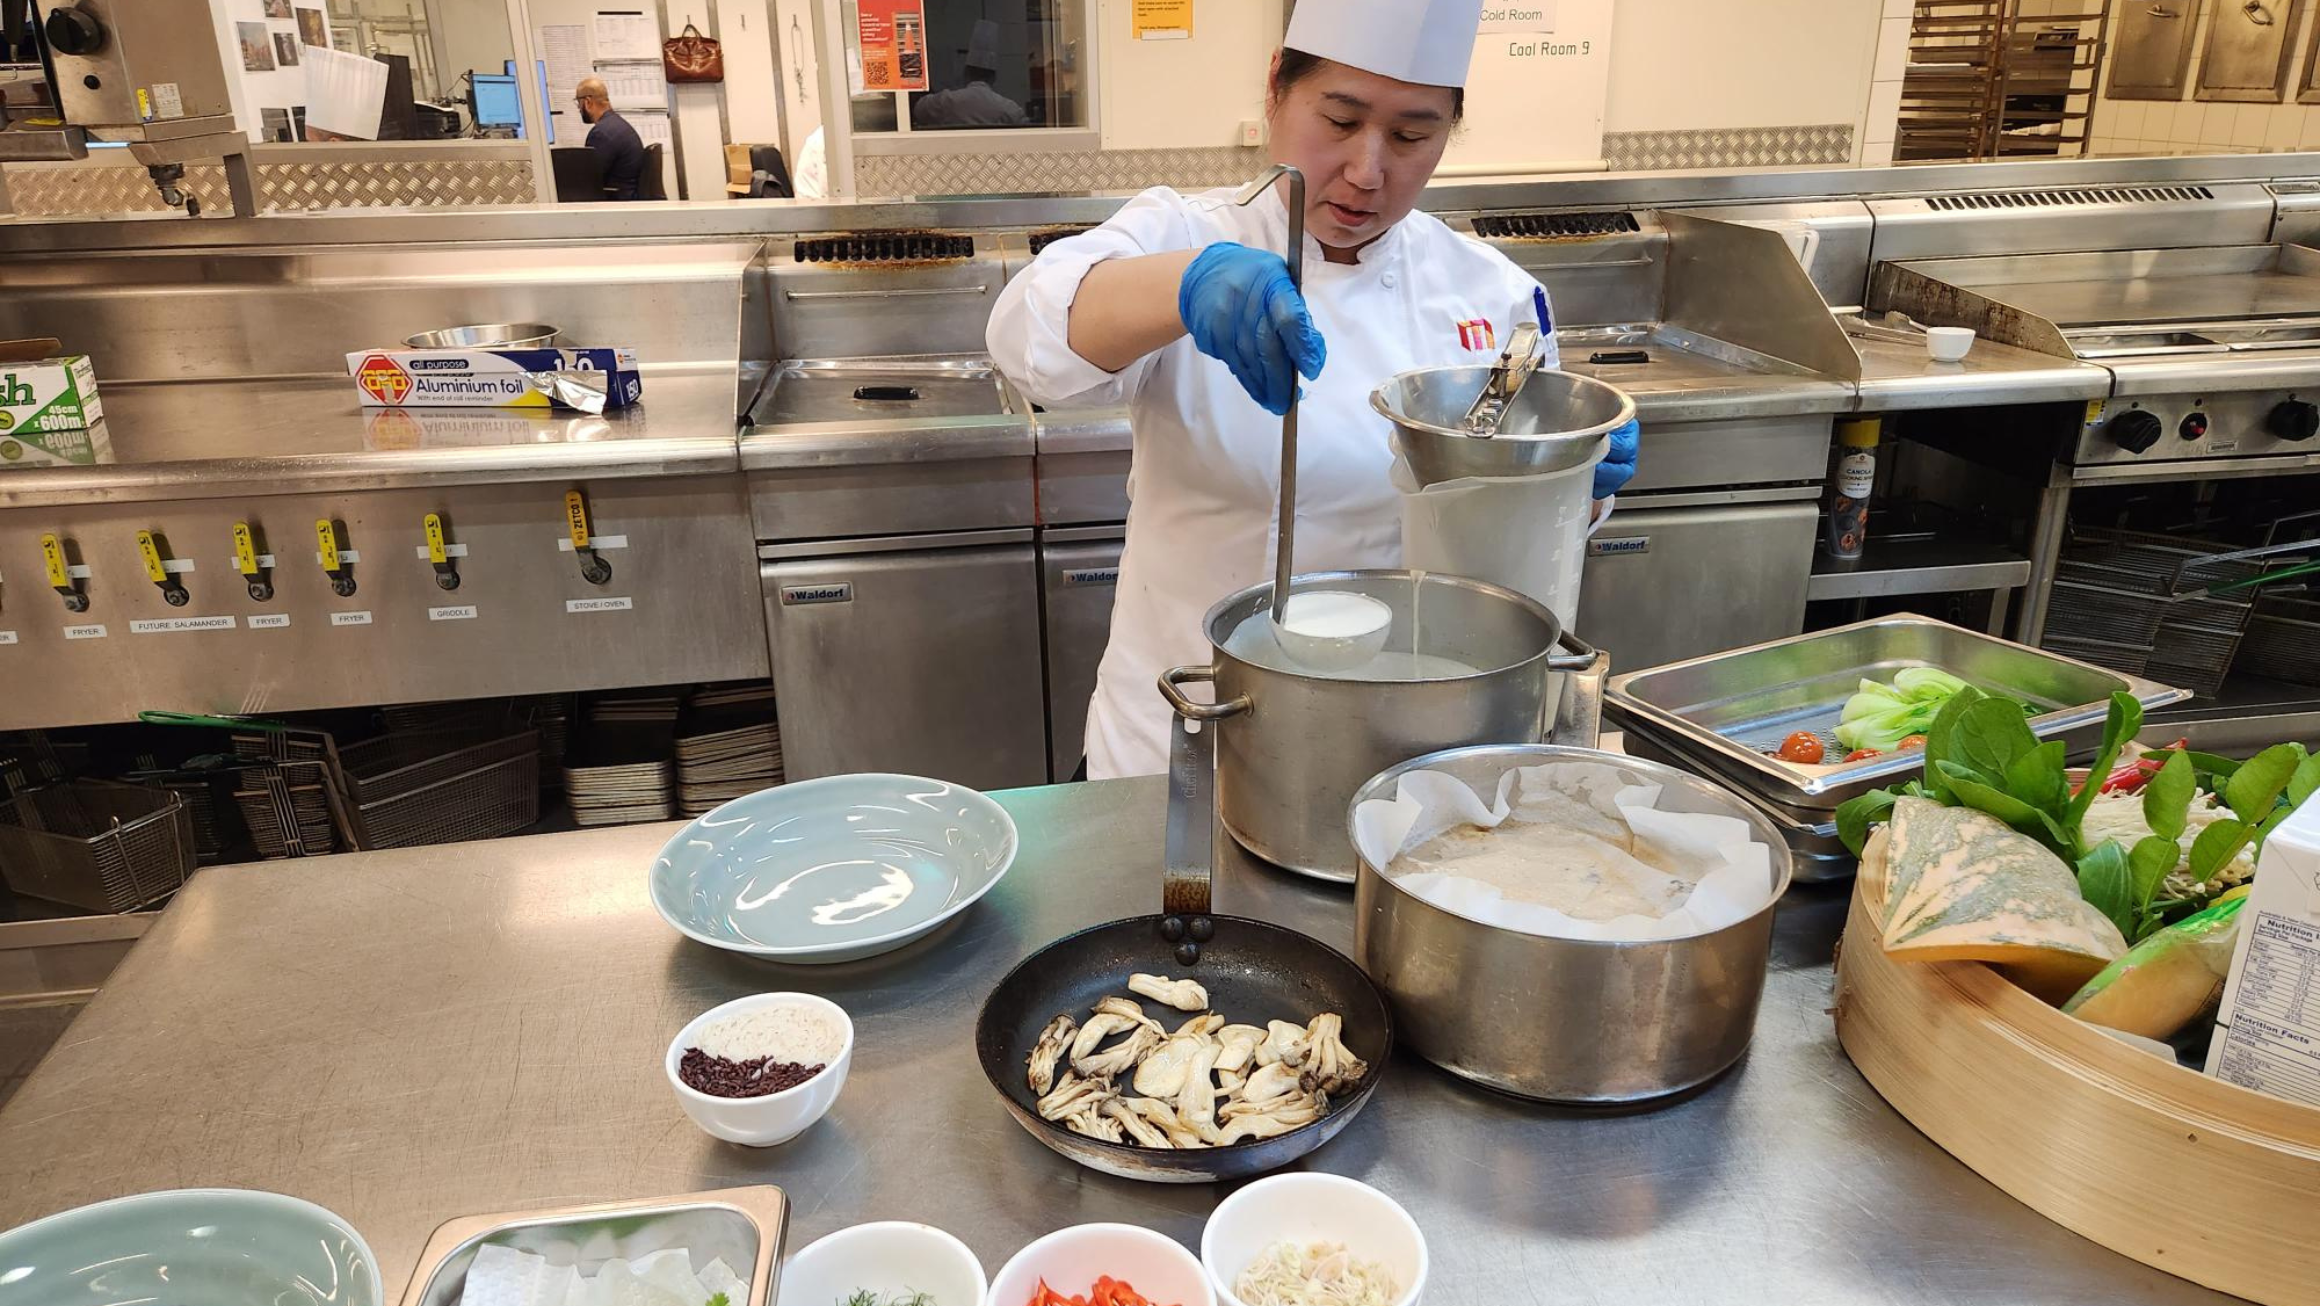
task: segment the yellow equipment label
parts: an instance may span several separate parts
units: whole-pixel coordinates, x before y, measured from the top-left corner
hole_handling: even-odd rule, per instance
[[[67,589],[72,587],[72,580],[61,543],[55,534],[44,534],[41,538],[41,547],[46,575],[50,587],[56,589]]]
[[[439,514],[429,513],[423,517],[423,527],[428,559],[431,564],[444,564],[447,560],[443,528]]]
[[[319,519],[315,525],[322,567],[327,572],[334,572],[340,569],[342,564],[334,527],[330,519]]]
[[[259,572],[253,534],[247,523],[236,522],[232,528],[235,561],[237,572],[244,576],[256,576]]]
[[[585,502],[581,491],[574,489],[566,492],[565,507],[570,538],[576,551],[589,549],[591,539]]]
[[[2089,400],[2086,405],[2083,424],[2090,427],[2099,422],[2105,410],[2105,400],[2097,398]]]
[[[151,533],[145,530],[136,532],[136,544],[149,579],[157,584],[167,583],[168,575]]]

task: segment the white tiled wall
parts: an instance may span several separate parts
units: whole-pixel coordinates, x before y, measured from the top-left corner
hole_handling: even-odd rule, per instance
[[[1882,0],[1882,12],[1862,133],[1864,166],[1892,163],[1897,127],[1902,81],[1906,67],[1910,33],[1911,0]]]
[[[2288,104],[2205,103],[2191,98],[2188,86],[2185,99],[2176,102],[2098,99],[2093,125],[2092,153],[2129,156],[2269,152],[2320,148],[2320,107],[2294,104],[2294,88],[2302,82],[2310,28],[2320,5],[2306,4],[2297,31],[2289,35],[2289,48],[2295,52],[2289,71]],[[2191,65],[2193,83],[2204,56],[2206,14],[2195,15],[2199,35]],[[2230,0],[2203,0],[2207,6]]]

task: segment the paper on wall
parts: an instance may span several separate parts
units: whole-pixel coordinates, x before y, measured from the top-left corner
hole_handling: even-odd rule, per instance
[[[308,82],[306,123],[309,127],[347,138],[366,140],[375,139],[383,110],[389,70],[385,63],[341,51],[306,46],[304,60]]]
[[[1712,932],[1747,918],[1770,902],[1773,881],[1770,850],[1755,839],[1752,827],[1737,817],[1661,810],[1662,787],[1613,764],[1574,761],[1507,770],[1487,798],[1454,776],[1426,769],[1403,775],[1393,797],[1365,801],[1353,813],[1354,840],[1359,853],[1406,891],[1443,910],[1497,927],[1550,937],[1615,940],[1682,938]],[[1435,857],[1423,864],[1408,855],[1423,848]]]
[[[642,11],[598,11],[594,18],[595,57],[598,61],[657,60],[661,59],[660,36],[657,19]]]

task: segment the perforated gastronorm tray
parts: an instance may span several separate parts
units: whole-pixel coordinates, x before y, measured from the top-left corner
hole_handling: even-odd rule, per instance
[[[2040,738],[2061,738],[2077,749],[2095,741],[2114,691],[2126,691],[2149,709],[2190,697],[2187,692],[1919,616],[1900,614],[1612,677],[1605,690],[1606,706],[1614,716],[1643,720],[1671,745],[1694,751],[1723,777],[1780,804],[1814,808],[1831,808],[1853,795],[1908,777],[1922,767],[1915,752],[1891,754],[1851,764],[1800,765],[1769,755],[1791,732],[1808,731],[1821,737],[1833,757],[1842,755],[1833,734],[1844,704],[1864,679],[1887,682],[1901,669],[1928,665],[1948,672],[1985,691],[2021,700],[2036,709],[2030,727]]]

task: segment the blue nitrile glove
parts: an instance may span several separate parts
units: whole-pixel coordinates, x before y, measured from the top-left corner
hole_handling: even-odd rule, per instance
[[[1605,458],[1594,468],[1593,499],[1600,500],[1614,495],[1636,474],[1640,440],[1638,421],[1632,419],[1609,433],[1610,449]]]
[[[1289,275],[1282,256],[1226,241],[1207,246],[1186,270],[1179,288],[1179,314],[1199,351],[1225,363],[1250,397],[1275,416],[1284,415],[1295,392],[1297,375],[1317,379],[1325,361],[1326,347]]]

